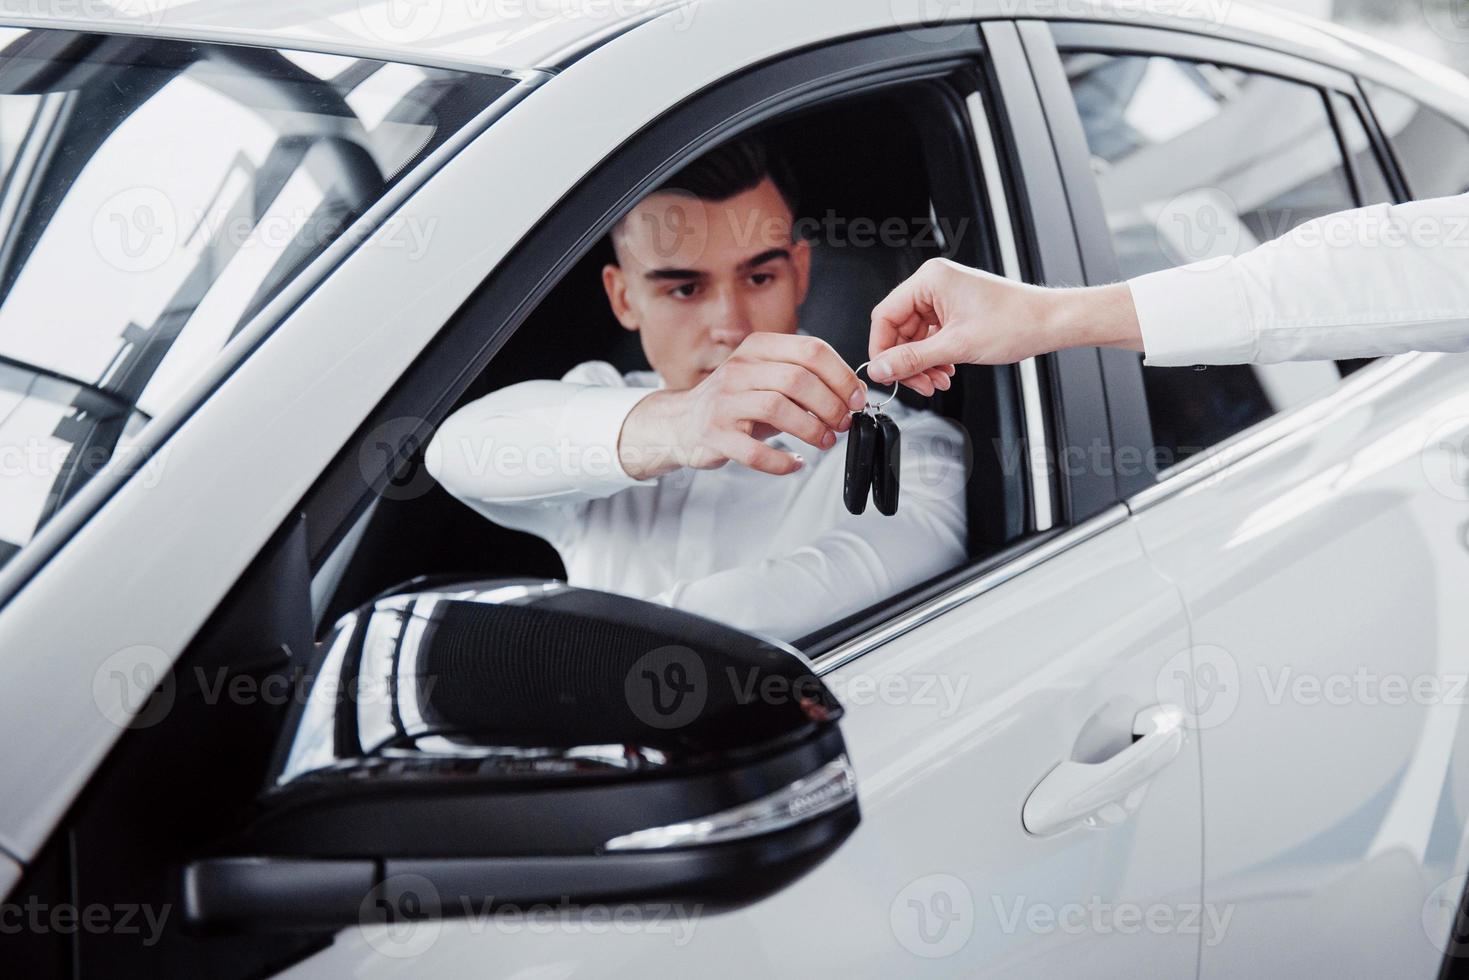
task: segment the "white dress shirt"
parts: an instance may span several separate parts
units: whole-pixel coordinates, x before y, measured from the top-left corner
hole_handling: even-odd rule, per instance
[[[1396,205],[1380,204],[1320,217],[1237,257],[1207,260],[1130,279],[1148,364],[1169,366],[1369,357],[1415,350],[1458,352],[1469,350],[1469,198],[1468,194]]]
[[[616,449],[623,421],[637,402],[663,385],[656,372],[619,373],[611,364],[593,361],[580,364],[558,381],[530,381],[501,389],[464,406],[443,423],[424,453],[427,469],[449,492],[497,524],[535,534],[554,546],[563,560],[569,584],[640,597],[777,638],[792,640],[960,564],[966,558],[966,439],[959,426],[932,413],[908,409],[895,400],[884,410],[902,427],[901,503],[895,517],[882,516],[871,503],[862,515],[851,515],[842,503],[846,433],[825,453],[780,433],[767,444],[804,455],[805,466],[789,476],[772,476],[732,463],[714,470],[679,469],[656,479],[639,482],[624,472]]]

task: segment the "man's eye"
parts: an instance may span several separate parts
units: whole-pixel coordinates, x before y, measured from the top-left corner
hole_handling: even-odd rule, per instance
[[[776,276],[772,273],[764,272],[758,272],[751,275],[750,280],[753,285],[759,286],[764,285],[775,280]]]
[[[685,283],[677,286],[669,291],[669,295],[683,299],[691,298],[697,294],[698,288],[696,283]]]

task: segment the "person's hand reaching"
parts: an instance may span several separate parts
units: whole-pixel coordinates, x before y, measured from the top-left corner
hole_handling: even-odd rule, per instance
[[[932,259],[892,292],[872,310],[868,373],[874,382],[889,383],[895,380],[925,396],[947,389],[956,364],[1005,364],[1070,346],[1107,345],[1142,350],[1135,312],[1127,284],[1079,289],[1056,289],[1026,285],[944,259]]]

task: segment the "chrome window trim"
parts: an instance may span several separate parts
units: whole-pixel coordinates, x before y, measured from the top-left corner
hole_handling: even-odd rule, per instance
[[[1384,358],[1355,372],[1330,391],[1314,400],[1276,414],[1159,473],[1157,483],[1140,491],[1125,501],[1130,513],[1140,513],[1208,479],[1225,476],[1264,450],[1328,420],[1331,416],[1352,407],[1373,393],[1375,389],[1413,369],[1424,367],[1434,359],[1434,354],[1407,353]]]
[[[1005,278],[1021,281],[1020,264],[1008,200],[1001,176],[998,153],[981,94],[975,92],[968,95],[965,101],[976,140],[981,177],[984,183],[1001,259],[1001,271]],[[1047,446],[1043,408],[1036,360],[1032,356],[1017,364],[1022,398],[1022,413],[1029,450],[1028,457],[1035,529],[1048,530],[1054,525],[1054,512],[1045,457],[1034,449]]]
[[[818,675],[824,675],[854,661],[859,657],[1016,578],[1022,574],[1112,528],[1123,524],[1130,516],[1126,505],[1118,503],[1003,564],[983,572],[873,630],[815,658],[813,662]]]

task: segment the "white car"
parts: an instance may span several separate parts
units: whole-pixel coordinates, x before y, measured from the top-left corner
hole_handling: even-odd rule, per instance
[[[56,3],[0,28],[0,670],[0,945],[7,973],[32,977],[1143,976],[1432,977],[1457,966],[1469,827],[1469,367],[1448,355],[1205,370],[1145,368],[1134,353],[1082,349],[1002,368],[965,368],[932,407],[969,433],[966,479],[902,489],[965,495],[971,547],[964,565],[789,645],[625,597],[571,588],[545,544],[485,522],[423,473],[422,446],[452,409],[487,391],[597,357],[630,369],[638,355],[604,312],[594,277],[606,229],[646,191],[711,145],[757,128],[804,174],[801,209],[816,265],[802,323],[857,363],[872,303],[922,261],[942,256],[1035,282],[1094,283],[1240,250],[1327,211],[1469,188],[1469,81],[1364,38],[1241,5],[881,0],[497,3]],[[1469,228],[1422,227],[1456,257]]]

